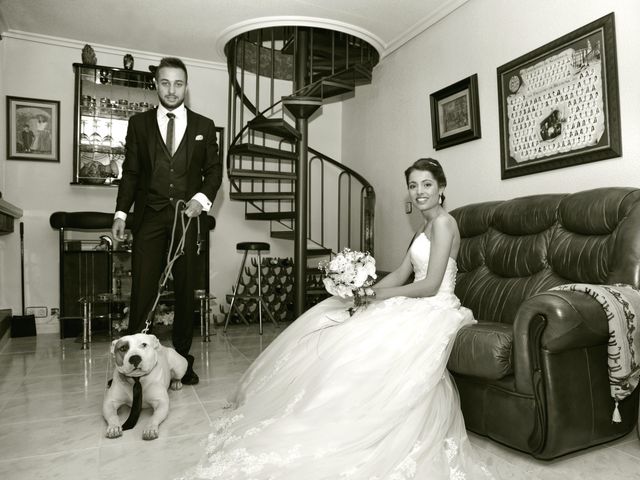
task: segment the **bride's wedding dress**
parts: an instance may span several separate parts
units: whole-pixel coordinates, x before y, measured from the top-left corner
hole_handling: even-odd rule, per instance
[[[474,479],[491,477],[486,469],[475,461],[467,438],[456,389],[446,367],[452,343],[458,330],[464,325],[474,322],[471,311],[461,306],[454,293],[456,262],[450,258],[438,295],[425,298],[397,297],[373,303],[349,317],[347,311],[351,303],[333,296],[310,309],[281,333],[244,374],[231,401],[233,410],[215,424],[208,441],[207,452],[198,466],[190,470],[184,478],[192,479],[299,480],[394,480]],[[411,244],[410,253],[416,281],[426,276],[431,242],[421,233]]]

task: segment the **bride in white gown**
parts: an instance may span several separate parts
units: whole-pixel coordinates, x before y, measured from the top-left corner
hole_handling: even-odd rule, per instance
[[[425,218],[425,225],[416,235],[401,265],[373,287],[376,297],[366,308],[360,308],[351,318],[346,311],[351,302],[335,297],[325,300],[302,315],[277,337],[244,374],[235,393],[230,400],[233,410],[215,424],[203,460],[182,478],[240,480],[418,480],[491,478],[486,468],[476,461],[467,438],[456,389],[446,367],[453,340],[461,327],[474,322],[471,311],[461,306],[454,292],[457,256],[460,240],[456,222],[441,206],[446,179],[439,163],[431,159],[420,159],[404,172],[413,204]],[[404,285],[412,273],[416,274],[413,283]]]

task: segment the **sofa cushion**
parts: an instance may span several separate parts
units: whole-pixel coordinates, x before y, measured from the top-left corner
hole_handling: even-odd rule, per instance
[[[492,322],[484,322],[463,327],[458,333],[448,362],[448,369],[458,374],[497,380],[513,373],[512,360],[513,331],[512,325]]]

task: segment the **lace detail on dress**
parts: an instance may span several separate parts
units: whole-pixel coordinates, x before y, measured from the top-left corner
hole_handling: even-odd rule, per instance
[[[269,465],[278,467],[282,467],[290,464],[295,460],[302,456],[299,445],[294,445],[284,456],[274,452],[265,452],[255,455],[250,454],[246,449],[242,448],[232,450],[228,452],[221,451],[213,454],[209,457],[209,464],[205,467],[201,466],[197,467],[195,472],[196,478],[207,478],[211,479],[222,478],[227,478],[235,474],[241,473],[245,475],[253,475],[260,472],[264,467]]]
[[[242,439],[256,435],[279,419],[291,414],[297,403],[301,401],[306,392],[301,391],[288,403],[280,417],[265,419],[256,426],[251,427],[243,432],[234,432],[233,426],[245,418],[242,414],[219,418],[213,425],[213,433],[209,435],[209,445],[207,449],[207,458],[206,466],[200,464],[192,474],[196,478],[227,478],[240,473],[247,475],[253,475],[263,470],[265,466],[284,467],[302,456],[300,445],[292,445],[285,454],[264,451],[258,454],[252,454],[245,448],[228,449],[235,443]]]
[[[409,453],[402,462],[398,464],[390,476],[390,480],[407,480],[414,479],[417,471],[417,462],[415,457],[422,447],[422,442],[417,442]]]
[[[466,480],[467,477],[465,472],[462,471],[457,463],[459,452],[459,447],[455,440],[451,438],[445,438],[445,454],[447,458],[449,465],[449,476],[450,480]]]

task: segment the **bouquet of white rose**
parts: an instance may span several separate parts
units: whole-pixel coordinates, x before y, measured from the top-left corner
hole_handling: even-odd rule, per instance
[[[324,273],[323,283],[328,293],[344,298],[349,297],[354,297],[354,308],[348,310],[352,316],[358,307],[366,306],[368,297],[376,295],[370,287],[376,278],[375,259],[367,252],[354,251],[346,248],[331,259],[319,262],[319,267]]]

